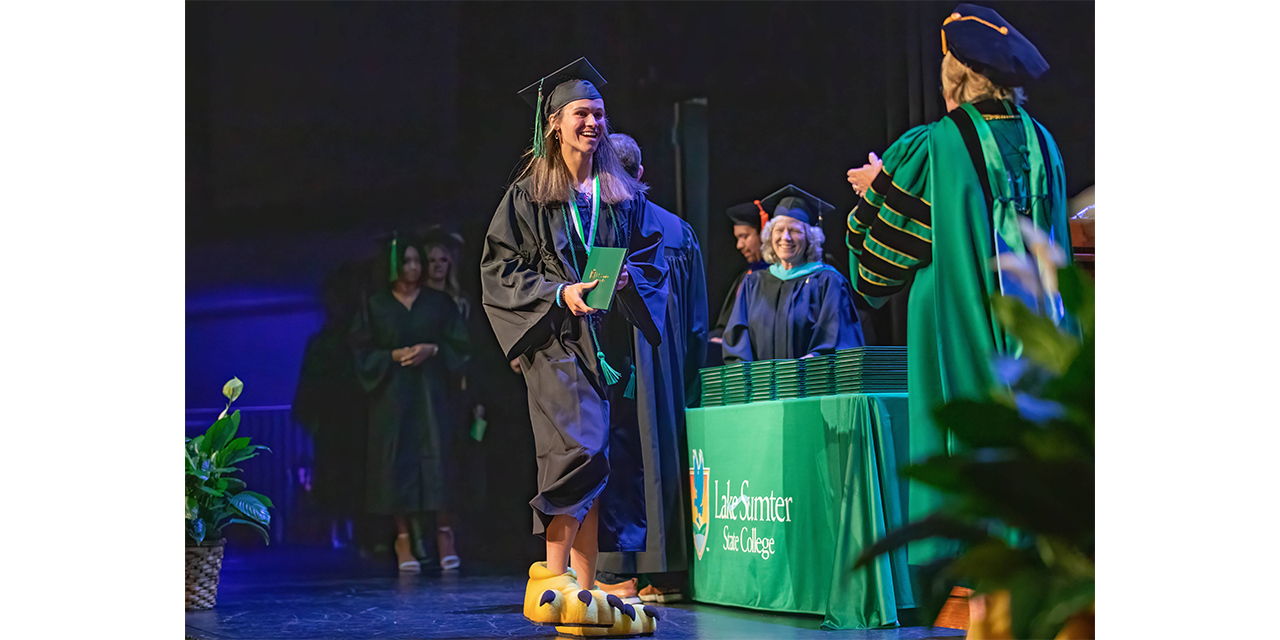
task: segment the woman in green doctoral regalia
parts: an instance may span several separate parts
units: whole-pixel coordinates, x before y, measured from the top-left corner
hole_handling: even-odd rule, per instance
[[[886,151],[882,160],[848,172],[848,180],[862,197],[849,216],[847,240],[856,290],[876,308],[913,278],[908,305],[908,381],[911,428],[910,457],[916,460],[949,448],[933,424],[931,409],[953,399],[984,397],[996,383],[990,366],[995,355],[1018,355],[1021,347],[997,325],[989,303],[992,294],[1020,295],[1013,280],[992,267],[992,258],[1000,253],[1026,254],[1028,241],[1022,237],[1021,222],[1030,220],[1070,256],[1063,162],[1052,136],[1022,108],[1024,84],[1041,76],[1049,67],[1034,46],[995,11],[961,3],[942,25],[942,89],[949,113],[939,121],[909,130]],[[937,495],[912,485],[909,511],[912,518],[933,511]],[[941,551],[918,546],[924,557]],[[912,564],[928,559],[917,555]]]
[[[466,331],[455,305],[446,293],[421,286],[421,250],[407,238],[394,235],[383,254],[384,265],[389,265],[389,285],[373,295],[354,321],[351,336],[356,374],[368,396],[367,507],[370,514],[393,517],[397,528],[395,550],[401,571],[420,572],[420,564],[412,551],[411,531],[426,512],[440,512],[448,508],[445,478],[447,440],[452,434],[452,420],[448,405],[448,375],[458,370],[470,355]]]

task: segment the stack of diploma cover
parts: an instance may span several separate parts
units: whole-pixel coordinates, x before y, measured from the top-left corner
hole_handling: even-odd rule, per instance
[[[796,360],[773,360],[737,363],[701,370],[701,406],[705,407],[852,393],[905,393],[907,384],[906,347],[860,347],[838,351],[834,354]]]

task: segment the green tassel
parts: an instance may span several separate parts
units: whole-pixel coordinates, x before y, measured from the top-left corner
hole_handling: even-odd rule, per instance
[[[597,356],[600,366],[601,371],[605,379],[607,385],[611,385],[616,384],[620,379],[620,373],[609,366],[602,351],[597,351]]]
[[[544,136],[542,108],[543,103],[542,82],[540,80],[538,95],[535,110],[535,126],[534,131],[533,154],[535,158],[542,158],[546,156],[546,151],[544,141]]]
[[[635,399],[636,383],[635,366],[631,364],[630,378],[624,393],[624,397],[628,399]]]
[[[399,278],[400,272],[397,232],[393,232],[393,237],[390,246],[390,264],[389,281],[394,282]]]

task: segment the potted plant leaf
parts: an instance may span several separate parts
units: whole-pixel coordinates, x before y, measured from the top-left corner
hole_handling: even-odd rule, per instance
[[[258,532],[268,545],[271,499],[261,494],[247,490],[245,482],[234,475],[242,471],[235,465],[255,457],[261,451],[270,451],[265,446],[249,444],[250,437],[235,437],[241,420],[239,410],[227,415],[231,405],[243,390],[243,383],[235,377],[224,385],[223,392],[227,399],[227,407],[203,435],[186,439],[185,489],[186,517],[186,610],[208,609],[214,607],[225,542],[222,536],[223,529],[230,524],[242,524]]]
[[[902,475],[949,495],[945,508],[892,532],[864,552],[855,566],[861,567],[876,556],[918,539],[943,538],[959,541],[960,555],[936,559],[920,567],[915,586],[927,620],[936,618],[953,586],[962,584],[974,590],[969,628],[969,638],[1092,638],[1094,613],[1094,296],[1091,278],[1079,267],[1059,268],[1049,260],[1029,261],[1024,273],[1027,284],[1044,283],[1037,293],[1058,294],[1070,320],[1061,324],[1015,297],[994,296],[991,307],[1003,327],[1021,343],[1021,358],[998,358],[993,367],[1000,384],[987,398],[951,401],[935,410],[935,423],[961,444],[958,450],[903,468]]]

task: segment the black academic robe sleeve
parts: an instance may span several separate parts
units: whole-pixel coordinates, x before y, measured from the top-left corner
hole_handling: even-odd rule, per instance
[[[446,317],[442,324],[442,332],[438,340],[439,355],[442,359],[448,372],[455,375],[460,375],[471,358],[471,345],[464,317],[455,304],[441,305],[441,308]]]
[[[487,233],[481,259],[482,302],[503,352],[510,361],[532,346],[544,342],[552,330],[552,324],[544,321],[549,312],[560,309],[555,302],[558,285],[571,283],[568,278],[544,274],[545,270],[539,268],[546,258],[547,248],[539,235],[537,215],[538,209],[518,186],[513,185],[507,191],[495,214]]]
[[[388,376],[393,364],[390,348],[379,348],[375,344],[373,327],[367,310],[355,316],[349,336],[354,358],[356,374],[361,385],[366,392],[370,392],[379,387]]]

